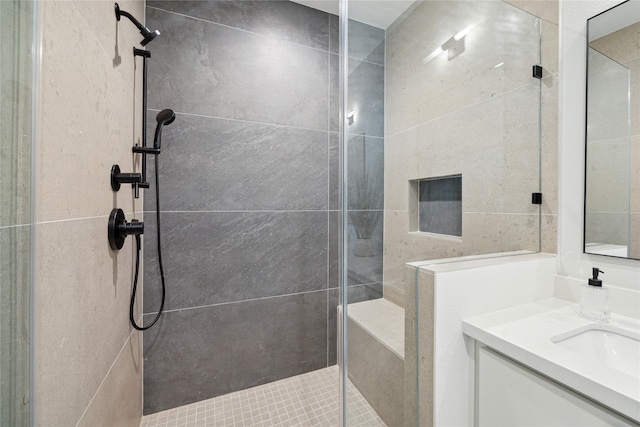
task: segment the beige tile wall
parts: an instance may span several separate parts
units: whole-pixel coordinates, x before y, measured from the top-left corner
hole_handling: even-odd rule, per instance
[[[433,401],[434,335],[435,325],[434,314],[435,292],[435,275],[429,271],[412,267],[407,267],[411,280],[406,282],[405,333],[405,353],[404,382],[405,390],[404,423],[406,427],[416,426],[427,427],[433,425]]]
[[[406,262],[523,249],[556,252],[557,194],[557,133],[558,1],[512,1],[515,6],[543,18],[539,26],[534,19],[519,14],[518,32],[504,30],[514,15],[511,8],[497,1],[420,2],[387,30],[385,137],[385,207],[384,274],[385,296],[402,306]],[[463,196],[463,238],[451,238],[410,232],[409,219],[411,213],[408,180],[462,174]],[[474,25],[466,39],[464,53],[449,62],[445,53],[427,63],[422,60],[450,36],[468,25]],[[529,69],[540,60],[535,54],[521,59],[521,52],[537,52],[539,32],[543,33],[540,56],[544,70],[542,82],[532,79]],[[531,193],[537,191],[540,184],[543,192],[542,219],[530,201]],[[542,158],[538,164],[538,132],[542,139]],[[542,110],[542,127],[538,129],[538,105]],[[539,166],[543,176],[541,184],[538,179]]]
[[[134,257],[133,239],[129,239],[120,252],[110,250],[107,240],[107,219],[112,208],[123,208],[129,221],[133,216],[141,218],[142,200],[133,200],[131,188],[125,185],[118,193],[111,192],[109,175],[112,164],[117,163],[125,173],[134,171],[134,161],[130,147],[140,138],[141,92],[141,63],[135,66],[132,49],[142,39],[135,27],[125,19],[116,24],[113,1],[41,1],[42,48],[36,184],[35,331],[35,426],[138,426],[142,415],[141,335],[130,327],[128,317]],[[144,2],[124,0],[119,2],[120,6],[142,20],[144,16]]]

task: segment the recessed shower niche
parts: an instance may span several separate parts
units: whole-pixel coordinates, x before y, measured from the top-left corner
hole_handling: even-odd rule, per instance
[[[410,231],[432,233],[458,237],[462,237],[462,175],[449,176],[410,180]]]

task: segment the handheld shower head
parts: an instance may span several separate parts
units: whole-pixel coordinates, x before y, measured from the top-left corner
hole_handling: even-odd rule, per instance
[[[154,148],[160,150],[161,146],[161,140],[162,128],[166,125],[172,124],[176,117],[174,111],[170,109],[165,109],[160,111],[156,117],[157,125],[155,132],[154,141]]]
[[[145,27],[135,18],[129,13],[125,11],[120,9],[118,3],[115,3],[115,10],[116,20],[120,21],[121,16],[127,17],[138,29],[143,37],[143,40],[139,43],[143,46],[145,46],[151,41],[161,34],[158,30],[152,31]]]

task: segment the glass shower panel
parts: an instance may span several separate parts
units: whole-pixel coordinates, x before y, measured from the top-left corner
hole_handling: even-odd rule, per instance
[[[33,67],[33,21],[34,3],[29,1],[1,1],[0,6],[0,201],[0,302],[0,426],[29,426],[29,303],[31,235],[31,185],[32,107],[31,103]]]
[[[451,262],[466,256],[498,257],[506,254],[538,252],[541,244],[541,222],[540,205],[532,203],[532,193],[541,192],[541,80],[532,76],[532,67],[541,63],[541,19],[501,1],[476,1],[354,2],[347,3],[347,46],[343,45],[346,95],[342,111],[344,116],[343,145],[346,212],[344,220],[343,278],[347,278],[342,303],[344,310],[343,364],[346,402],[343,415],[346,425],[389,425],[431,425],[433,418],[433,357],[427,349],[433,348],[433,337],[417,319],[418,300],[429,297],[428,281],[418,280],[416,267],[406,263]]]

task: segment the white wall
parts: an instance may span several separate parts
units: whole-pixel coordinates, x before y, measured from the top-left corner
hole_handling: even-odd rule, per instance
[[[469,373],[469,364],[474,356],[474,341],[461,333],[463,319],[551,297],[553,293],[552,279],[554,267],[554,257],[542,254],[534,254],[509,257],[427,266],[421,268],[435,275],[433,378],[434,411],[433,420],[435,426],[465,426],[473,425],[473,378]]]
[[[558,241],[558,283],[565,283],[577,279],[584,281],[590,276],[592,267],[596,266],[605,271],[604,283],[627,290],[640,291],[640,261],[620,259],[582,253],[584,173],[586,58],[586,20],[591,17],[619,3],[619,0],[575,0],[571,1],[563,0],[561,4],[560,27],[560,83],[559,132],[559,218]],[[639,297],[634,291],[637,300],[633,306],[637,310]]]

